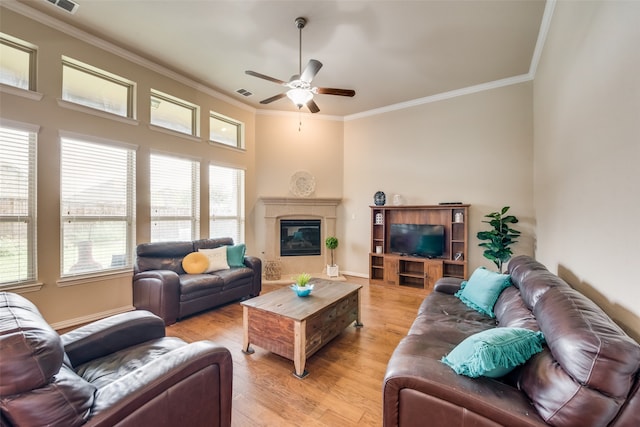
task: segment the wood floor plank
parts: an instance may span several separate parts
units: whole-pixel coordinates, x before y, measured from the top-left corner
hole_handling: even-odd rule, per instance
[[[309,426],[314,427],[382,426],[382,382],[388,359],[400,340],[405,336],[416,315],[417,309],[429,291],[411,288],[371,285],[366,279],[347,277],[350,282],[364,285],[361,292],[361,304],[363,328],[348,327],[332,341],[308,359],[306,367],[310,375],[301,380],[293,375],[293,362],[252,344],[255,354],[247,355],[241,352],[243,343],[242,308],[239,303],[234,303],[184,319],[167,328],[167,335],[179,337],[189,342],[207,339],[227,347],[231,352],[234,365],[233,403],[232,426]],[[264,285],[263,293],[279,288],[284,285]]]

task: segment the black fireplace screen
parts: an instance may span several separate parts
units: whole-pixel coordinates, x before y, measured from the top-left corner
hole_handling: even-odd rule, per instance
[[[320,232],[321,220],[280,220],[280,256],[301,256],[320,255],[321,251]]]

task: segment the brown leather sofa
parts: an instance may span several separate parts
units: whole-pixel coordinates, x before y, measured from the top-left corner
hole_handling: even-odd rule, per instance
[[[189,344],[177,338],[165,336],[165,326],[161,319],[147,311],[135,311],[109,317],[59,336],[43,319],[35,305],[20,295],[0,291],[0,426],[8,426],[137,426],[163,427],[186,426],[231,426],[232,360],[229,350],[207,340]]]
[[[460,280],[451,279],[441,280],[420,307],[416,318],[406,337],[402,339],[389,360],[383,388],[384,426],[535,426],[542,425],[565,426],[640,426],[640,345],[633,340],[596,305],[530,257],[521,256],[511,259],[508,268],[513,285],[503,291],[494,307],[496,318],[492,319],[469,308],[453,295],[459,288]],[[496,379],[485,377],[471,378],[457,374],[440,360],[468,336],[487,329],[504,326],[529,328],[543,333],[546,340],[543,350],[506,376]]]
[[[136,308],[150,311],[163,319],[166,325],[171,325],[181,318],[243,298],[260,295],[262,283],[262,264],[259,258],[251,256],[244,256],[244,267],[238,267],[202,274],[187,274],[182,267],[182,261],[185,256],[200,249],[211,249],[226,245],[231,246],[234,241],[230,238],[217,238],[183,242],[156,242],[137,245],[137,259],[134,267],[133,286],[133,303]]]

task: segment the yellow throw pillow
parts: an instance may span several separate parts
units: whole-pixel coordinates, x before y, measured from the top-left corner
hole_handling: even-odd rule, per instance
[[[185,256],[182,261],[182,266],[186,273],[191,274],[201,274],[205,272],[209,266],[209,258],[205,254],[198,252],[192,252]]]
[[[205,273],[209,273],[215,271],[222,270],[230,268],[227,261],[227,251],[226,246],[222,246],[217,248],[211,249],[200,249],[199,252],[204,254],[208,259],[208,267],[205,271]]]

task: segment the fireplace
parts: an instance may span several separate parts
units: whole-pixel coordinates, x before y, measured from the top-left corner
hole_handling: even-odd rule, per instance
[[[342,199],[332,198],[300,198],[278,197],[261,197],[264,219],[264,224],[258,223],[256,235],[262,237],[262,241],[258,245],[263,247],[264,261],[276,261],[280,264],[282,275],[288,275],[297,274],[302,272],[315,273],[321,273],[330,261],[329,254],[324,245],[324,239],[329,236],[337,236],[336,227],[337,207]],[[281,222],[289,220],[319,220],[319,256],[282,256],[280,235],[281,229]]]
[[[321,221],[313,219],[282,219],[280,222],[280,256],[284,257],[289,256],[317,256],[321,255]]]

